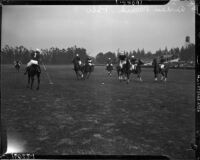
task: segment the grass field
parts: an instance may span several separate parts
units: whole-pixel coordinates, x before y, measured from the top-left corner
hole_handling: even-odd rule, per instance
[[[194,159],[193,151],[189,151],[190,143],[194,141],[195,113],[195,87],[194,70],[169,70],[169,77],[167,82],[154,82],[152,69],[143,69],[142,74],[143,82],[133,80],[128,84],[118,81],[116,72],[114,71],[112,77],[108,77],[104,66],[96,66],[89,80],[81,81],[77,80],[71,66],[47,66],[47,70],[54,84],[49,84],[44,70],[42,70],[40,91],[32,90],[26,88],[27,77],[23,75],[24,67],[18,74],[13,66],[5,65],[1,67],[1,98],[3,116],[6,120],[8,136],[8,142],[19,143],[25,152],[33,152],[37,154],[64,154],[108,154],[133,155],[137,154],[144,155],[148,154],[153,155],[167,155],[173,159]]]

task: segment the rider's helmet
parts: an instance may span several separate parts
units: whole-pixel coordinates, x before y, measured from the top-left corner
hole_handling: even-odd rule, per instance
[[[79,57],[79,54],[76,54],[76,57]]]
[[[35,51],[36,53],[40,53],[41,52],[40,49],[37,48]]]
[[[133,55],[131,56],[132,60],[135,56]]]

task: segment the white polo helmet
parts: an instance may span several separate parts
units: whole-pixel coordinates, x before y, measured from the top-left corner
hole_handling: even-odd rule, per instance
[[[134,58],[136,56],[132,55],[131,58]]]
[[[37,48],[36,48],[36,52],[39,52],[40,54],[41,50]]]

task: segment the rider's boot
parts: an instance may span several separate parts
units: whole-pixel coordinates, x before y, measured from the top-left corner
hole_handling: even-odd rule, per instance
[[[38,64],[37,70],[40,74],[41,73],[41,69],[39,65]]]

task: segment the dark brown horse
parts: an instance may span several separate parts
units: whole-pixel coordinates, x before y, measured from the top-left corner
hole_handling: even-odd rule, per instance
[[[39,90],[40,80],[40,76],[41,72],[39,66],[39,65],[32,64],[30,67],[29,66],[27,70],[28,74],[28,81],[27,88],[31,87],[29,88],[33,89],[34,78],[36,75],[37,79],[37,83],[38,81],[37,86],[37,88],[35,89]],[[30,82],[31,80],[31,84]]]
[[[89,79],[89,78],[91,74],[94,70],[94,65],[91,65],[87,63],[83,65],[83,71],[84,79]]]
[[[116,68],[117,70],[118,78],[120,81],[121,83],[122,80],[126,80],[127,81],[127,85],[130,81],[130,76],[131,72],[130,69],[131,65],[129,60],[127,59],[126,58],[126,63],[122,65],[122,67],[118,64]]]
[[[106,67],[106,69],[108,73],[108,76],[111,76],[112,74],[113,68],[113,64],[109,63],[111,64],[107,64]]]
[[[73,60],[74,68],[75,73],[76,73],[77,80],[82,79],[84,78],[83,69],[84,71],[84,66],[83,66],[81,61]]]
[[[20,69],[20,62],[18,61],[16,61],[14,65],[14,66],[17,71],[18,73]]]
[[[153,73],[154,71],[154,77],[156,82],[158,79],[158,75],[161,74],[161,80],[167,81],[168,76],[169,66],[168,64],[160,64],[158,63],[156,58],[155,58],[152,63],[153,69],[154,67]]]
[[[131,68],[130,69],[131,73],[136,74],[139,81],[142,81],[141,74],[142,70],[141,69],[141,65],[145,64],[139,59],[136,63],[136,64],[131,64]],[[133,68],[135,69],[133,69],[132,65],[136,66]]]

